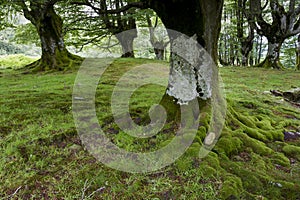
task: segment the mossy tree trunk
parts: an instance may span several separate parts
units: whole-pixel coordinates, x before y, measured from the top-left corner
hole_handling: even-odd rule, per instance
[[[300,70],[300,33],[298,36],[298,39],[296,47],[296,69],[299,70]]]
[[[279,3],[279,1],[268,1],[263,8],[261,0],[250,0],[250,8],[247,13],[250,20],[249,21],[255,28],[259,35],[267,36],[269,46],[268,49],[268,53],[265,60],[257,66],[262,67],[278,69],[284,68],[283,67],[280,62],[279,58],[281,46],[285,39],[296,35],[300,33],[300,7],[296,5],[295,0],[290,0],[288,8],[290,10],[286,10],[286,7]],[[265,9],[267,9],[269,4],[271,10],[272,24],[265,21],[264,15]]]
[[[266,68],[280,69],[283,69],[283,67],[281,63],[280,62],[280,51],[283,41],[273,42],[269,42],[271,41],[269,38],[268,47],[268,51],[265,60],[261,63],[256,66]]]
[[[33,68],[40,71],[51,70],[64,70],[67,68],[71,68],[74,64],[78,64],[81,62],[81,58],[77,56],[71,54],[66,48],[64,42],[62,29],[63,23],[62,19],[58,16],[54,10],[54,4],[58,1],[45,1],[41,2],[37,1],[30,1],[30,5],[29,9],[24,2],[19,4],[23,7],[22,8],[25,16],[36,28],[38,34],[40,38],[42,53],[41,58],[37,61],[27,66]]]
[[[244,36],[244,32],[245,17],[244,10],[246,6],[246,1],[240,0],[238,0],[237,3],[237,35],[241,45],[242,62],[242,66],[248,66],[249,60],[249,55],[253,48],[253,42],[255,34],[254,31],[255,29],[252,23],[249,23],[248,30],[248,36]],[[247,18],[246,22],[248,20]]]
[[[152,0],[150,3],[150,7],[158,14],[167,29],[174,30],[193,38],[203,47],[204,47],[215,63],[217,63],[218,58],[217,51],[218,40],[221,26],[221,17],[223,5],[223,0],[192,0],[188,1],[180,0]],[[206,73],[210,73],[209,71],[201,71],[201,66],[197,66],[193,65],[179,55],[173,50],[174,42],[178,42],[178,38],[179,36],[169,31],[169,35],[171,40],[171,47],[173,52],[171,55],[171,67],[168,90],[160,103],[167,109],[168,115],[168,120],[176,120],[180,116],[178,103],[184,104],[196,99],[200,101],[209,99],[211,96],[211,85],[209,85],[209,81]],[[217,71],[211,66],[211,73],[217,73]],[[184,51],[191,51],[188,49],[181,49]]]

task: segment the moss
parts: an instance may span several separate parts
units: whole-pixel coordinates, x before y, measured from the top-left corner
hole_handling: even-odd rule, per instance
[[[260,141],[266,142],[267,141],[267,137],[261,133],[260,134],[259,130],[253,128],[247,127],[245,127],[244,132],[252,138],[256,139]]]
[[[271,59],[273,59],[269,56],[267,56],[263,62],[259,64],[254,66],[255,67],[263,68],[268,69],[284,69],[284,67],[280,61],[272,62]]]
[[[212,167],[202,164],[201,163],[198,169],[198,170],[202,172],[202,175],[206,178],[210,179],[211,178],[216,178],[216,177],[218,174],[217,170]]]
[[[290,157],[292,157],[298,160],[299,162],[300,160],[300,147],[292,145],[288,145],[284,146],[282,150],[284,153],[286,155]]]
[[[225,177],[225,181],[223,182],[222,187],[220,193],[221,200],[222,199],[240,199],[240,196],[243,191],[243,187],[242,182],[240,178],[232,175]]]
[[[273,150],[266,146],[266,144],[262,142],[252,138],[245,134],[238,134],[237,136],[240,138],[244,145],[245,146],[250,147],[253,151],[254,152],[260,155],[266,156],[267,155],[271,155],[273,152]]]
[[[283,153],[275,152],[271,157],[271,162],[274,164],[279,165],[285,167],[290,167],[290,161]]]
[[[200,148],[201,147],[199,143],[193,143],[186,151],[183,156],[176,161],[176,165],[179,170],[184,171],[188,170],[193,168],[196,161],[198,157]]]
[[[268,119],[264,119],[264,120],[257,122],[256,125],[258,128],[268,131],[268,130],[272,130],[273,128],[271,124],[271,121]]]
[[[216,145],[215,150],[219,153],[224,153],[229,157],[233,155],[238,153],[242,147],[243,143],[239,138],[235,137],[228,136],[226,137],[221,137]]]
[[[251,164],[254,168],[259,169],[260,173],[266,173],[268,169],[268,167],[265,161],[264,162],[264,158],[261,157],[261,156],[254,153],[252,153],[251,156],[252,160],[251,158]]]

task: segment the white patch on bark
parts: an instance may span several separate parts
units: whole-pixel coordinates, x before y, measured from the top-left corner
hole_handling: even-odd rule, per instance
[[[279,54],[280,44],[278,43],[269,43],[268,48],[268,55],[269,55],[272,62],[274,62],[279,58]]]
[[[171,69],[167,94],[176,98],[181,105],[187,104],[194,99],[199,97],[205,100],[211,97],[211,87],[212,71],[213,61],[204,49],[200,47],[200,46],[194,38],[190,38],[188,39],[182,36],[174,40],[172,44]]]

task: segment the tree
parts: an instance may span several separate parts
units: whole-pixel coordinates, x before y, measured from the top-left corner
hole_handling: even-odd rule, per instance
[[[244,66],[248,66],[249,60],[248,62],[250,52],[252,51],[253,47],[253,42],[255,35],[255,28],[253,23],[247,23],[247,36],[245,36],[245,33],[244,28],[245,30],[244,24],[250,20],[252,20],[247,16],[246,16],[244,11],[246,7],[246,0],[237,0],[237,10],[236,8],[237,16],[237,35],[239,40],[241,44],[242,61],[242,65]],[[246,17],[246,21],[245,19]]]
[[[236,28],[238,24],[237,17],[237,8],[236,1],[231,0],[227,0],[224,4],[222,23],[222,30],[220,35],[219,46],[219,61],[221,65],[227,66],[240,65],[240,54],[239,52],[241,48],[237,36],[238,33]]]
[[[64,41],[62,29],[63,25],[63,22],[60,16],[55,12],[54,7],[55,4],[61,0],[47,0],[39,1],[29,0],[31,1],[20,0],[15,2],[21,9],[25,16],[35,27],[39,36],[41,44],[42,54],[41,59],[27,66],[36,70],[65,70],[65,69],[81,62],[81,58],[70,53],[66,48]]]
[[[283,68],[280,62],[280,50],[284,40],[299,33],[300,33],[300,3],[296,8],[296,0],[289,0],[288,12],[282,3],[281,5],[278,0],[271,0],[264,5],[262,5],[262,0],[250,0],[250,10],[247,12],[249,17],[251,18],[252,24],[255,28],[259,34],[265,36],[268,40],[268,52],[265,60],[257,66],[262,67],[279,69]],[[271,11],[272,23],[268,23],[263,14],[265,9],[268,8],[268,4]]]
[[[158,25],[158,20],[159,20],[158,16],[155,16],[155,21],[153,25],[151,18],[151,17],[147,12],[146,14],[146,18],[148,29],[149,27],[150,39],[151,45],[153,46],[154,52],[156,56],[156,59],[161,60],[165,59],[164,58],[166,47],[168,46],[169,42],[165,42],[163,38],[160,38],[155,35],[155,30],[157,29]],[[152,15],[154,15],[153,12]]]
[[[94,11],[93,15],[88,17],[88,20],[96,20],[97,26],[102,28],[106,30],[110,35],[115,35],[122,47],[122,57],[134,57],[133,42],[137,35],[136,18],[139,13],[138,13],[134,7],[134,5],[140,5],[138,4],[128,4],[128,1],[124,0],[109,1],[105,0],[84,0],[82,1],[72,1],[72,4],[77,5],[81,5],[86,6]],[[99,17],[95,19],[95,13]],[[95,26],[96,31],[100,29]]]
[[[296,47],[296,69],[299,70],[300,70],[300,33],[298,36]]]
[[[171,44],[171,48],[174,48],[174,42],[176,43],[178,35],[174,34],[169,30],[174,30],[184,34],[195,39],[198,43],[204,47],[215,63],[217,63],[218,57],[217,53],[218,45],[218,40],[221,27],[221,17],[223,5],[223,0],[190,0],[189,2],[182,0],[148,0],[148,7],[153,9],[161,19],[167,29],[170,36]],[[206,75],[201,73],[201,65],[192,66],[184,59],[174,53],[171,53],[171,67],[169,81],[169,85],[166,93],[160,103],[166,108],[168,116],[168,120],[178,120],[180,113],[179,104],[185,104],[197,100],[201,102],[211,98],[215,94],[211,94],[210,88],[214,88],[214,86],[209,84]],[[212,67],[213,74],[218,73],[217,69],[213,69],[212,65],[205,63]],[[181,85],[185,85],[185,90],[180,89]],[[189,80],[188,85],[182,80]],[[213,84],[219,85],[217,79]],[[206,103],[200,105],[205,105]]]

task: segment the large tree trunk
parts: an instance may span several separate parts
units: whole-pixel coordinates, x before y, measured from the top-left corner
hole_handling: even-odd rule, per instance
[[[134,58],[134,54],[133,45],[134,40],[137,36],[137,31],[135,26],[134,29],[129,30],[116,34],[116,37],[120,43],[122,47],[122,58],[127,58],[131,57]]]
[[[296,69],[299,70],[300,70],[300,36],[299,34],[297,43],[296,47],[297,45],[296,50]]]
[[[217,62],[218,58],[217,51],[218,40],[221,26],[221,15],[223,4],[223,0],[192,0],[188,2],[181,0],[152,0],[149,7],[153,8],[161,19],[167,29],[175,30],[187,36],[192,37],[188,43],[192,43],[196,41],[203,46],[211,57],[211,61]],[[168,30],[171,42],[172,53],[171,54],[171,68],[169,82],[169,86],[166,93],[161,102],[161,103],[167,110],[168,116],[168,120],[173,120],[179,116],[179,109],[178,104],[186,104],[194,100],[206,100],[212,97],[209,73],[214,74],[218,73],[211,62],[207,60],[200,64],[192,63],[193,65],[179,54],[190,51],[190,49],[184,49],[190,44],[182,44],[186,42],[181,42],[180,34],[176,34],[172,31]],[[204,65],[211,67],[210,70],[202,70],[205,69]],[[193,52],[200,57],[199,52]]]
[[[72,55],[66,48],[64,42],[62,30],[63,23],[62,19],[55,13],[52,3],[46,6],[41,4],[37,4],[31,12],[26,15],[29,20],[33,23],[37,30],[38,34],[40,38],[42,53],[41,58],[37,61],[27,66],[28,68],[32,68],[36,71],[57,70],[65,70],[73,67],[80,64],[82,60],[79,56]]]
[[[282,41],[274,42],[268,42],[268,51],[266,57],[264,61],[258,65],[258,67],[269,68],[278,69],[282,69],[283,67],[281,63],[280,62],[280,51],[283,41],[282,39]]]

